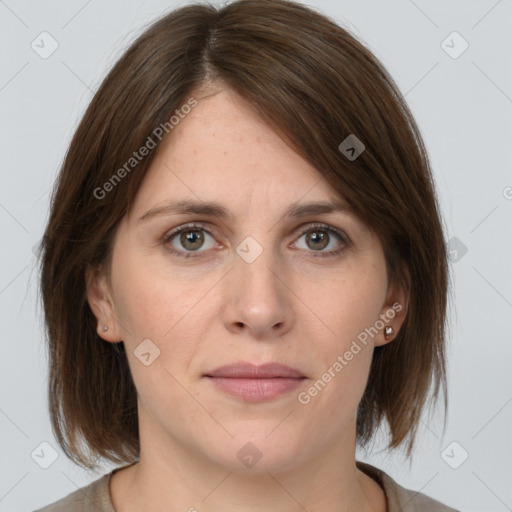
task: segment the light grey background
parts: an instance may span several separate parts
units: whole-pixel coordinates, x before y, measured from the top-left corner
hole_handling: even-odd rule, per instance
[[[404,486],[427,494],[461,510],[495,512],[512,510],[512,430],[512,341],[510,331],[512,307],[512,57],[512,2],[508,0],[456,1],[396,0],[385,2],[376,0],[342,1],[312,0],[308,4],[332,16],[364,41],[385,65],[405,95],[419,125],[431,158],[449,237],[457,237],[459,250],[451,255],[454,284],[449,361],[450,406],[446,434],[442,436],[442,416],[424,420],[412,466],[398,455],[386,457],[379,439],[372,454],[358,453],[358,457],[382,468]],[[47,413],[46,366],[41,313],[37,307],[34,246],[40,240],[48,214],[49,193],[76,124],[107,70],[145,26],[165,12],[188,2],[119,0],[108,1],[88,0],[31,2],[19,0],[0,0],[0,41],[1,45],[0,86],[0,233],[0,316],[2,331],[0,383],[0,511],[29,511],[54,501],[99,477],[113,467],[107,465],[101,473],[86,473],[66,459],[53,438]],[[58,42],[58,49],[45,60],[30,45],[45,30]],[[51,453],[39,443],[46,441],[58,452],[58,459],[46,470],[31,457],[31,453]],[[454,30],[470,45],[466,51],[454,59],[463,43]],[[465,452],[470,456],[461,465]]]

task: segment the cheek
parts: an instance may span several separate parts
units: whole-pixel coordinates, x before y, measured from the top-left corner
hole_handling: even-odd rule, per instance
[[[340,430],[356,417],[358,407],[367,383],[373,352],[373,347],[371,343],[363,344],[352,338],[340,338],[338,343],[330,346],[322,355],[322,364],[317,365],[317,371],[310,381],[309,385],[297,398],[301,409],[309,418],[314,418],[317,423],[322,424],[323,434],[326,439],[331,439],[339,435]]]
[[[315,356],[317,363],[315,376],[306,392],[303,402],[310,402],[306,407],[312,407],[318,411],[314,414],[322,414],[334,407],[343,415],[350,411],[355,412],[366,385],[373,352],[373,337],[376,333],[375,325],[378,320],[386,290],[385,269],[377,264],[367,263],[363,265],[346,269],[335,278],[325,282],[322,293],[311,294],[311,307],[326,327],[327,337],[317,337]]]
[[[211,323],[211,301],[201,301],[211,287],[210,282],[172,273],[159,262],[156,266],[155,260],[136,253],[126,251],[114,265],[113,282],[115,293],[116,311],[133,377],[138,391],[143,399],[146,395],[151,399],[157,389],[167,389],[166,393],[181,393],[172,376],[184,383],[189,377],[187,370],[205,335],[204,331]]]
[[[120,247],[118,260],[113,264],[113,283],[115,294],[115,306],[117,317],[128,338],[134,342],[141,337],[153,337],[160,340],[172,331],[206,292],[204,279],[202,283],[172,274],[168,268],[162,268],[161,259],[157,265],[154,259],[127,249],[123,255]]]
[[[367,265],[359,269],[354,266],[346,269],[322,283],[308,286],[303,295],[309,297],[307,303],[311,309],[328,329],[325,331],[330,333],[329,337],[335,340],[335,349],[339,351],[349,347],[352,340],[375,324],[379,317],[386,292],[386,286],[385,269],[382,273],[378,266]]]
[[[187,404],[184,389],[179,383],[186,386],[187,376],[184,372],[197,348],[196,343],[200,338],[188,329],[193,318],[194,308],[189,311],[199,298],[189,290],[196,290],[183,282],[150,265],[150,259],[135,254],[130,257],[126,254],[116,262],[113,284],[115,292],[116,313],[122,332],[123,339],[131,372],[139,398],[149,410],[158,416],[160,407],[164,409],[170,421],[178,420],[186,414],[183,403]]]

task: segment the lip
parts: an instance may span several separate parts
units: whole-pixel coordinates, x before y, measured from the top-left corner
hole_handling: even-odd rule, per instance
[[[224,392],[248,402],[264,402],[295,390],[307,378],[298,370],[279,363],[269,363],[258,366],[247,363],[239,363],[220,367],[203,375],[219,389]]]
[[[243,362],[222,366],[205,374],[205,376],[210,377],[240,378],[261,379],[284,378],[301,378],[305,377],[299,370],[280,363],[274,362],[258,365]]]

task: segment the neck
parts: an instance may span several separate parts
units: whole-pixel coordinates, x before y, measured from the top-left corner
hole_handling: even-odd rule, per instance
[[[139,420],[140,443],[141,449],[139,462],[115,473],[111,480],[110,489],[114,507],[117,512],[133,512],[143,510],[150,512],[168,512],[172,511],[205,512],[221,510],[225,512],[261,512],[271,510],[286,512],[295,512],[300,509],[310,512],[345,512],[356,510],[363,512],[386,512],[385,496],[380,486],[371,478],[355,467],[355,424],[345,432],[335,446],[326,446],[322,452],[297,464],[293,461],[277,464],[274,458],[265,463],[265,455],[251,468],[240,467],[240,460],[227,457],[222,461],[208,457],[202,452],[180,442],[144,419],[143,413]],[[238,450],[233,442],[233,454]]]

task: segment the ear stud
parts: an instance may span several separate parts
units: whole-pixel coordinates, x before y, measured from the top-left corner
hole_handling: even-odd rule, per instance
[[[391,338],[394,332],[393,328],[390,326],[386,326],[384,329],[384,337],[386,341],[389,341]]]
[[[109,328],[108,325],[104,325],[102,329],[103,332],[106,332],[108,329]]]

